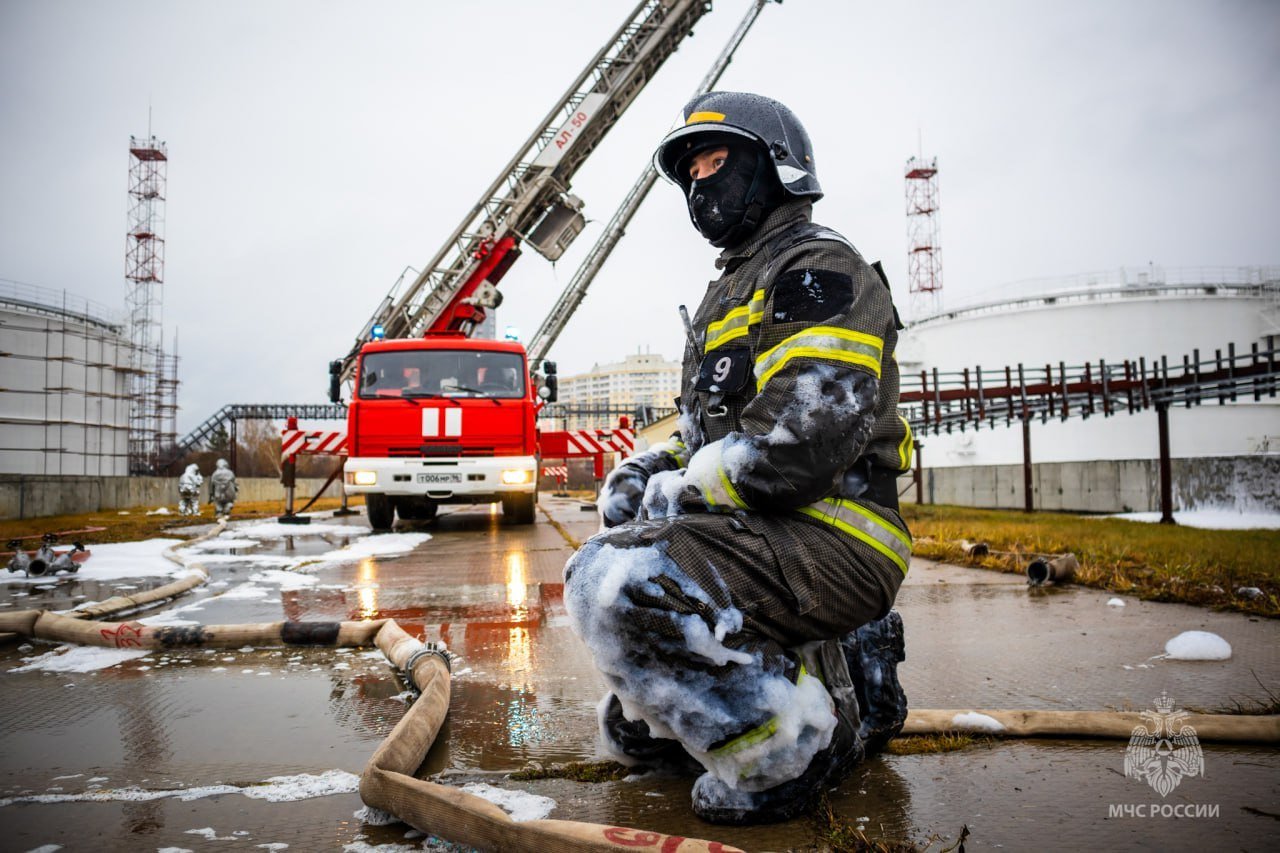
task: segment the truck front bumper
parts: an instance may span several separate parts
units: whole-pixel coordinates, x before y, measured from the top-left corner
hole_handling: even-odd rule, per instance
[[[526,494],[535,492],[537,483],[537,459],[532,456],[511,457],[379,458],[356,457],[348,459],[344,466],[344,488],[348,495],[374,493],[395,496],[427,497],[440,501],[470,502],[500,499],[503,495]]]

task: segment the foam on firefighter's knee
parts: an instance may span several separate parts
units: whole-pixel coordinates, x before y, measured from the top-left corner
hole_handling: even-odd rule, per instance
[[[646,720],[654,736],[677,739],[689,748],[703,751],[745,725],[777,715],[789,703],[794,686],[783,676],[766,673],[761,657],[732,648],[732,638],[743,629],[742,613],[733,606],[719,606],[667,555],[665,546],[623,548],[593,539],[566,566],[566,606],[573,629],[589,647],[599,670],[622,702],[629,718]],[[660,576],[674,582],[685,602],[674,599],[655,580]],[[690,602],[698,602],[698,613],[688,612]]]
[[[737,791],[762,791],[796,778],[804,772],[816,753],[830,745],[836,724],[833,701],[820,680],[802,671],[795,684],[780,676],[773,676],[763,685],[781,709],[765,723],[712,750],[691,753],[709,772]]]

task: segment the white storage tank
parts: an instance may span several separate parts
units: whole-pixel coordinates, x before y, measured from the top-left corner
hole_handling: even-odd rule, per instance
[[[1198,349],[1202,360],[1212,359],[1218,349],[1225,358],[1231,343],[1238,353],[1248,353],[1253,343],[1265,350],[1269,334],[1280,346],[1280,266],[1254,267],[1119,270],[1055,280],[1040,280],[1005,286],[916,322],[903,331],[897,353],[906,388],[917,388],[920,371],[959,371],[966,367],[988,370],[1023,364],[1028,381],[1042,380],[1046,365],[1074,367],[1102,359],[1111,364],[1145,357],[1148,363],[1166,356],[1172,376],[1181,375],[1183,357]],[[1197,407],[1170,409],[1171,456],[1178,457],[1233,456],[1280,453],[1280,398],[1265,397],[1255,404],[1250,396],[1221,407],[1213,397]],[[1032,456],[1034,463],[1158,458],[1158,437],[1154,410],[1140,413],[1033,423]],[[1013,464],[1022,462],[1022,436],[1016,420],[1013,428],[999,426],[922,437],[924,465],[931,467]]]
[[[0,279],[0,431],[0,474],[126,476],[128,472],[129,395],[128,386],[130,345],[122,317],[106,308],[70,294]]]

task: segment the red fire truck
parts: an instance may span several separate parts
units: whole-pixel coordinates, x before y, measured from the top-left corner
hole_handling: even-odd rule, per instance
[[[376,529],[390,528],[396,514],[405,519],[423,520],[433,518],[440,503],[502,502],[503,515],[520,524],[534,521],[538,467],[538,438],[535,424],[539,398],[531,386],[524,348],[517,342],[471,339],[459,333],[369,343],[361,349],[356,368],[357,383],[348,407],[348,458],[343,470],[347,494],[364,494],[370,525]]]

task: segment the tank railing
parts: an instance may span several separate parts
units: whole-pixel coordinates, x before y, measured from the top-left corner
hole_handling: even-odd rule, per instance
[[[65,290],[57,290],[14,280],[0,278],[0,302],[10,302],[24,309],[34,309],[41,312],[53,312],[72,316],[99,324],[115,327],[124,326],[124,316],[122,311],[69,293]]]
[[[927,370],[901,377],[900,410],[917,435],[948,432],[1031,419],[1105,416],[1180,405],[1188,407],[1214,401],[1220,405],[1245,400],[1275,399],[1280,381],[1280,357],[1275,336],[1268,336],[1262,343],[1254,342],[1247,350],[1232,343],[1209,354],[1196,349],[1180,358],[1165,356],[1067,366],[1064,362],[1029,365],[1021,363],[993,369],[978,367],[955,370]]]
[[[1120,296],[1147,291],[1169,294],[1216,292],[1219,288],[1227,295],[1268,295],[1280,289],[1280,265],[1261,266],[1180,267],[1168,269],[1161,267],[1121,268],[1117,270],[1023,280],[986,289],[955,304],[949,304],[929,316],[919,318],[919,322],[970,313],[1000,311],[1050,299],[1061,301],[1083,301],[1104,296]]]
[[[998,313],[1021,309],[1038,304],[1054,305],[1149,296],[1199,296],[1252,297],[1273,300],[1280,291],[1280,280],[1252,284],[1203,282],[1194,284],[1154,282],[1146,284],[1111,285],[1086,288],[1051,290],[1010,298],[968,302],[964,304],[946,308],[912,322],[913,326],[963,316]]]

